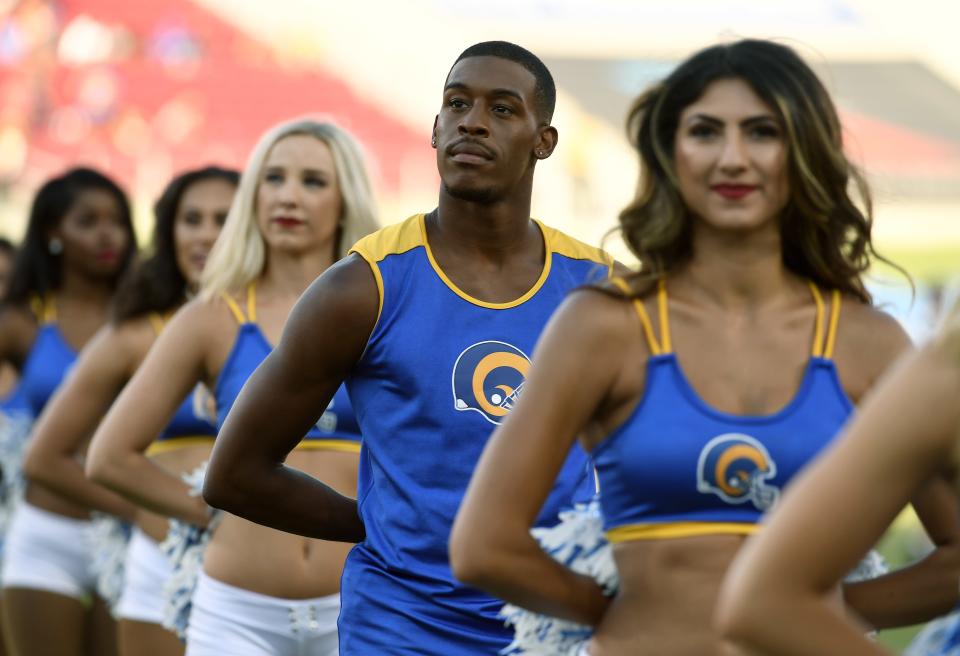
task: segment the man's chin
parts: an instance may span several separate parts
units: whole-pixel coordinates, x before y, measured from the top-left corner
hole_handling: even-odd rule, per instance
[[[499,200],[500,196],[495,189],[488,187],[480,187],[449,185],[445,183],[443,185],[444,189],[448,195],[458,200],[480,204],[491,204]]]

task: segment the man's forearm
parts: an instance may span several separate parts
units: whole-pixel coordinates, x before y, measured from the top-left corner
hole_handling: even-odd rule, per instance
[[[323,540],[357,543],[365,538],[365,530],[359,516],[356,499],[343,495],[320,481],[298,470],[286,466],[282,466],[246,480],[257,480],[257,486],[245,485],[241,488],[231,481],[220,480],[216,477],[209,477],[204,487],[204,498],[211,505],[253,522],[286,532]]]

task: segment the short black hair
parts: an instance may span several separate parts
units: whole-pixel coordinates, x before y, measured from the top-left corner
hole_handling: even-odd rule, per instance
[[[547,124],[551,122],[556,103],[556,88],[554,80],[549,70],[540,58],[521,46],[505,41],[487,41],[471,45],[459,55],[450,70],[463,59],[484,56],[496,57],[517,63],[523,67],[535,77],[535,98],[536,110]]]

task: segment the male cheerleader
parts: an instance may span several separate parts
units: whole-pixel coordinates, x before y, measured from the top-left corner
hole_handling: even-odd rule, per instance
[[[217,440],[203,495],[210,504],[262,524],[307,536],[358,543],[347,559],[341,584],[340,646],[343,656],[378,654],[494,654],[511,642],[511,633],[496,616],[503,603],[456,581],[449,570],[447,543],[453,520],[484,444],[522,392],[532,349],[550,315],[570,290],[608,275],[612,262],[608,255],[529,218],[535,163],[552,155],[559,135],[551,124],[556,88],[547,67],[529,51],[507,42],[485,42],[464,50],[448,74],[432,141],[442,182],[437,209],[383,229],[357,243],[350,256],[317,278],[292,312],[280,344],[249,380]],[[343,380],[346,384],[363,434],[358,500],[342,496],[318,481],[283,465],[284,459],[318,418]],[[541,515],[541,524],[555,524],[558,509],[569,504],[578,486],[592,485],[583,451],[573,450]]]

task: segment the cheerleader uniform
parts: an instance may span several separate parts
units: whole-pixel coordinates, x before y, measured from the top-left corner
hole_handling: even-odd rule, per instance
[[[201,572],[192,601],[193,606],[187,630],[187,656],[219,656],[226,653],[236,656],[301,655],[334,656],[338,653],[337,620],[340,608],[340,594],[308,599],[283,599],[254,592],[230,585]],[[246,381],[271,351],[272,347],[256,323],[255,284],[248,287],[245,313],[230,296],[222,296],[239,324],[237,338],[220,374],[215,390],[219,430]],[[320,419],[299,444],[297,449],[359,452],[361,436],[346,389],[341,386]]]
[[[608,277],[612,261],[608,255],[537,222],[545,244],[545,261],[540,277],[526,293],[509,303],[486,303],[460,290],[439,267],[428,244],[424,214],[363,238],[352,250],[369,264],[380,294],[379,315],[362,357],[346,382],[364,438],[360,464],[358,505],[367,537],[349,553],[341,582],[340,650],[345,655],[448,655],[497,654],[512,638],[498,613],[503,603],[454,579],[449,566],[448,539],[455,516],[485,443],[521,395],[532,349],[550,316],[572,289]],[[585,453],[574,446],[536,524],[554,525],[559,511],[578,495],[592,496],[593,482]]]

